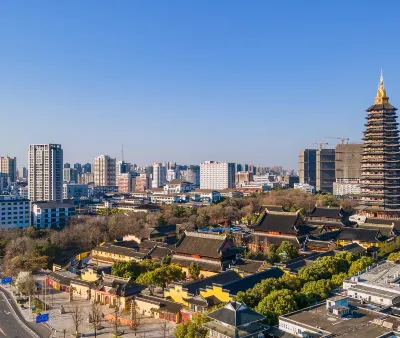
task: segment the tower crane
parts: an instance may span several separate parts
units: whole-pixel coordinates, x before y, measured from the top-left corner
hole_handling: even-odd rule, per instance
[[[349,138],[337,137],[324,137],[327,138],[336,139],[341,140],[342,144],[345,144],[345,141],[349,141],[350,140]]]
[[[325,143],[321,143],[315,142],[312,144],[317,144],[318,145],[319,143],[320,147],[319,149],[322,149],[322,146],[325,145],[331,145],[333,144]]]

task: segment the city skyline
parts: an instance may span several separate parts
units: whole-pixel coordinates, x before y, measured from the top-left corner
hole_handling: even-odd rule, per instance
[[[142,164],[171,159],[180,163],[199,163],[205,160],[240,162],[296,167],[298,148],[315,148],[314,142],[331,142],[323,136],[349,137],[353,143],[361,140],[365,110],[372,101],[377,87],[380,67],[384,70],[386,84],[397,107],[400,71],[396,61],[396,10],[400,5],[393,1],[385,19],[377,25],[371,25],[376,19],[376,2],[368,1],[336,4],[320,3],[309,6],[294,2],[278,3],[255,2],[251,7],[235,2],[214,4],[177,2],[155,4],[123,1],[116,6],[99,1],[94,12],[92,5],[45,2],[40,9],[33,4],[5,3],[0,27],[4,37],[4,52],[0,57],[2,80],[0,91],[0,108],[5,119],[10,121],[17,116],[30,125],[21,124],[22,131],[16,139],[14,128],[6,128],[0,136],[1,154],[19,158],[19,167],[27,164],[27,149],[29,144],[55,143],[64,145],[66,161],[87,163],[102,153],[118,158],[123,143],[126,160]],[[379,48],[370,48],[377,43],[393,48],[393,53],[382,53]],[[333,123],[340,124],[339,131],[332,128]]]

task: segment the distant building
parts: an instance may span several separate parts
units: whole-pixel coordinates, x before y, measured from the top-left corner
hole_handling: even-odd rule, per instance
[[[32,204],[32,225],[37,228],[62,228],[67,224],[69,220],[76,212],[75,206],[70,204],[53,202],[37,202]]]
[[[26,227],[30,226],[31,213],[30,212],[30,200],[11,195],[0,195],[0,229],[11,228],[19,228]]]
[[[11,182],[10,183],[10,178],[8,174],[4,173],[0,173],[0,194],[1,194],[8,191],[8,188]]]
[[[337,179],[333,184],[333,194],[336,196],[361,195],[361,186],[360,179]]]
[[[333,184],[335,181],[335,149],[318,149],[316,155],[316,190],[333,194]]]
[[[83,165],[82,168],[82,173],[91,173],[92,171],[92,165],[89,163],[87,163]]]
[[[335,173],[336,179],[361,179],[361,161],[363,149],[363,144],[339,144],[336,146],[335,157]]]
[[[178,173],[177,169],[169,169],[167,170],[166,179],[167,181],[171,181],[177,179],[178,177]]]
[[[198,189],[191,191],[189,194],[192,200],[196,201],[205,202],[211,202],[209,203],[220,201],[221,199],[221,195],[218,191],[210,189]]]
[[[68,199],[73,198],[78,199],[81,197],[88,197],[88,186],[87,184],[67,183],[63,183],[63,199]]]
[[[165,194],[175,194],[186,193],[192,191],[196,189],[196,186],[193,184],[179,179],[175,179],[170,181],[164,186],[164,190]]]
[[[287,187],[292,188],[294,188],[294,184],[299,183],[299,178],[298,176],[290,175],[286,175],[284,178],[284,183]]]
[[[29,171],[28,176],[29,196],[30,202],[39,201],[55,201],[60,202],[62,201],[63,165],[63,151],[60,144],[37,144],[29,146]]]
[[[235,164],[226,162],[205,161],[200,164],[200,189],[214,189],[219,190],[229,188],[234,188],[235,182]]]
[[[185,181],[192,183],[197,187],[200,187],[200,166],[195,165],[191,165],[188,169],[180,171],[180,178]]]
[[[94,169],[94,181],[96,185],[101,186],[116,186],[116,159],[111,157],[107,155],[101,155],[95,158]]]
[[[27,179],[28,177],[28,169],[25,167],[23,167],[19,169],[19,177],[17,178],[23,179]]]
[[[308,193],[315,193],[316,191],[315,187],[309,184],[303,183],[295,183],[294,185],[294,189],[298,189]]]
[[[162,163],[154,163],[153,165],[152,188],[158,188],[164,186],[166,182],[167,168],[165,165],[164,167]]]
[[[78,172],[82,172],[82,165],[79,163],[75,163],[74,166],[74,168],[78,170]]]
[[[78,183],[78,179],[79,173],[78,169],[74,168],[64,168],[63,171],[63,181],[69,183]]]
[[[129,163],[127,163],[121,160],[116,162],[116,176],[120,175],[121,174],[129,173],[131,168],[131,164]]]
[[[10,179],[10,182],[16,182],[17,178],[17,176],[16,157],[11,158],[11,157],[6,156],[8,157],[0,157],[0,173],[8,174]]]
[[[243,183],[248,183],[253,181],[253,173],[248,171],[237,171],[235,175],[235,186],[237,186]]]
[[[117,180],[118,192],[125,193],[130,193],[134,191],[135,191],[137,174],[133,172],[134,173],[122,173],[117,176]]]
[[[84,173],[78,176],[78,183],[81,184],[86,184],[93,183],[94,181],[94,174],[92,173]]]
[[[317,149],[302,149],[299,155],[299,183],[313,185],[315,188],[316,184],[316,163]]]
[[[71,168],[71,167],[70,163],[64,163],[63,168]]]
[[[144,192],[147,190],[152,188],[152,182],[150,177],[149,174],[145,173],[143,173],[136,177],[136,186],[135,191],[138,192]]]

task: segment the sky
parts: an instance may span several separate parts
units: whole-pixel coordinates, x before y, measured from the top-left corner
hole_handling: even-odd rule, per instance
[[[341,141],[324,137],[349,137],[351,142],[361,141],[366,109],[373,103],[382,66],[387,92],[393,105],[400,106],[400,53],[399,1],[317,1],[279,0],[242,1],[230,0],[176,1],[92,0],[24,1],[1,1],[0,11],[0,156],[17,156],[18,166],[26,165],[28,145],[36,143],[62,143],[65,162],[93,162],[96,155],[105,154],[121,159],[121,145],[124,145],[124,159],[130,163],[147,164],[157,161],[175,161],[182,164],[196,164],[206,160],[227,161],[298,168],[298,152],[303,148],[316,148],[318,142],[327,142],[333,145]]]

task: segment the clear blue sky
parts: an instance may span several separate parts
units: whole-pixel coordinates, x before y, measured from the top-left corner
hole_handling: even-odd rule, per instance
[[[165,160],[174,160],[180,163],[196,163],[211,159],[253,163],[258,165],[275,164],[296,167],[300,148],[316,147],[313,142],[337,142],[323,136],[345,136],[356,142],[361,139],[366,108],[374,101],[381,65],[384,71],[386,88],[392,104],[400,107],[399,21],[400,1],[227,1],[144,1],[60,0],[56,1],[3,1],[0,5],[0,155],[18,156],[20,164],[27,164],[27,150],[30,143],[62,143],[65,161],[92,162],[95,156],[103,153],[118,157],[123,143],[126,161],[142,164]]]

